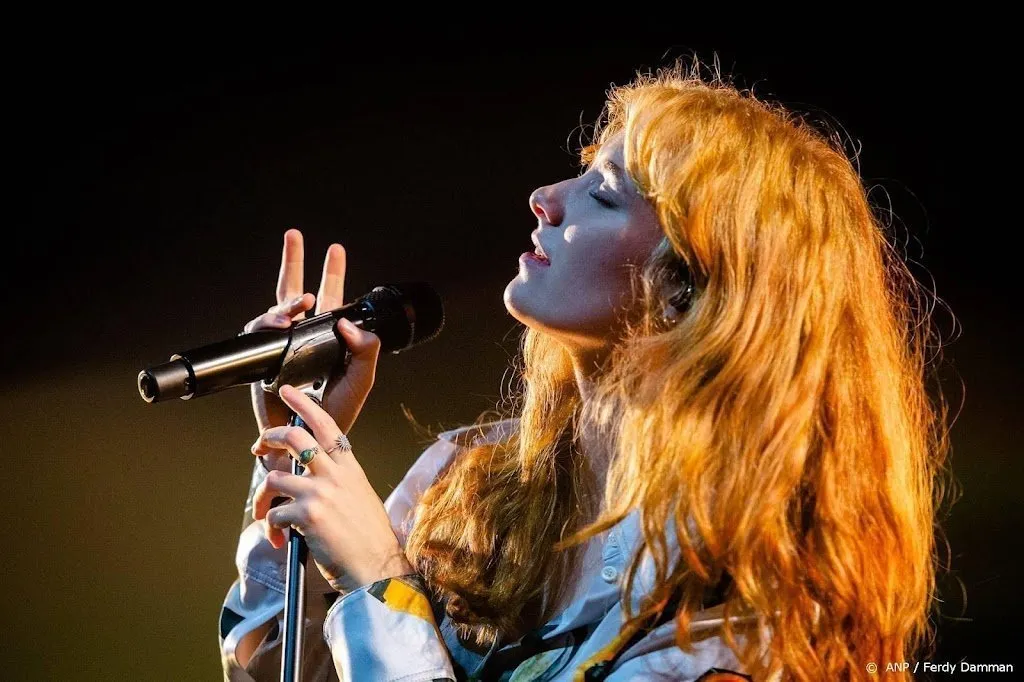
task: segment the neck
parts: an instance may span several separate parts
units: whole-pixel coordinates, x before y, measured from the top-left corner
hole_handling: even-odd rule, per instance
[[[594,476],[595,490],[598,500],[602,498],[611,454],[607,441],[584,423],[579,438],[578,446],[581,454],[589,464]],[[584,404],[591,399],[603,365],[608,355],[607,349],[586,350],[570,349],[576,383],[582,403]]]
[[[582,401],[585,402],[592,397],[594,387],[600,375],[604,363],[607,359],[609,352],[607,348],[582,349],[574,348],[568,348],[570,355],[577,387]]]

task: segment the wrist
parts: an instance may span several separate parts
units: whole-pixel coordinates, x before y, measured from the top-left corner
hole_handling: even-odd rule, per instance
[[[415,569],[405,556],[404,552],[399,552],[396,556],[392,557],[388,563],[383,567],[377,576],[373,576],[370,582],[374,582],[382,579],[414,574],[417,573]]]
[[[417,573],[402,551],[398,550],[395,554],[390,555],[385,561],[357,573],[344,574],[336,578],[329,579],[328,583],[342,595],[387,579],[414,574]]]

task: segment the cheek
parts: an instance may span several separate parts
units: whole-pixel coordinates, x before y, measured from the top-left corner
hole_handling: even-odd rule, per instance
[[[521,275],[512,281],[505,291],[505,303],[512,314],[532,326],[554,331],[572,332],[596,337],[605,335],[615,325],[623,307],[629,304],[631,274],[641,265],[660,237],[657,230],[642,230],[633,222],[610,224],[606,222],[599,227],[567,226],[550,270],[533,270],[534,277]]]
[[[590,252],[585,259],[565,274],[571,283],[572,290],[582,292],[592,292],[596,295],[606,299],[611,295],[623,291],[628,285],[628,269],[618,255],[612,252]]]
[[[622,249],[623,244],[610,234],[606,239],[581,241],[572,245],[573,249],[557,274],[557,282],[553,287],[568,309],[572,309],[577,317],[590,319],[601,319],[611,316],[616,308],[625,304],[630,291],[630,255]]]
[[[612,270],[627,260],[627,249],[629,245],[621,228],[583,229],[572,226],[567,228],[563,235],[567,269],[573,270],[575,274]]]
[[[581,282],[587,282],[595,286],[621,288],[628,284],[630,268],[641,263],[650,249],[629,233],[609,231],[582,236],[582,232],[567,248],[569,257],[565,269],[567,275]]]

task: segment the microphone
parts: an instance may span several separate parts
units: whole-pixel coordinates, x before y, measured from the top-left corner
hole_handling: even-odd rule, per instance
[[[379,337],[382,351],[396,354],[436,337],[444,325],[443,303],[435,290],[425,282],[408,282],[392,285],[375,287],[371,292],[344,306],[295,323],[288,329],[263,329],[173,355],[168,362],[142,370],[138,376],[138,389],[143,399],[149,403],[178,398],[186,400],[234,387],[262,381],[267,385],[287,382],[297,384],[315,377],[324,377],[343,364],[347,349],[344,339],[336,329],[337,322],[344,318]],[[285,367],[288,377],[278,376]]]

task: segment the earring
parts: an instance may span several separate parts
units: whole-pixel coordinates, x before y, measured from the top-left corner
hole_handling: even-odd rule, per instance
[[[689,306],[693,293],[693,288],[692,283],[686,282],[684,287],[670,298],[668,304],[663,310],[662,319],[666,325],[673,325]]]

